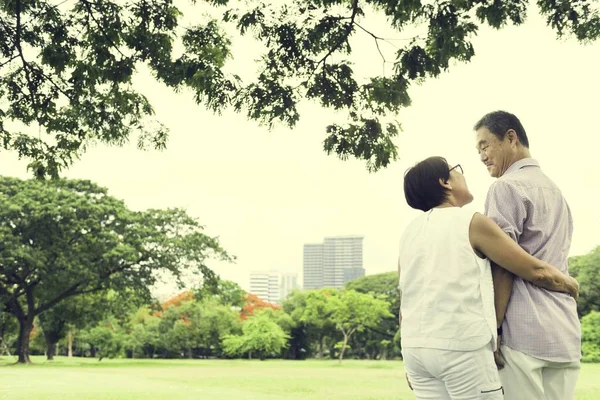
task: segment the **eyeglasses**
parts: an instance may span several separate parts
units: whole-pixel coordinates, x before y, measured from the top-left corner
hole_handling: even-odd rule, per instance
[[[450,172],[455,169],[457,169],[460,173],[464,175],[464,173],[461,165],[459,164],[457,164],[457,165],[451,168],[450,168],[449,172]]]

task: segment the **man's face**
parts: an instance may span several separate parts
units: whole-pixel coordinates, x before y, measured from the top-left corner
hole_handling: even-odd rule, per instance
[[[480,156],[480,158],[486,167],[490,176],[497,178],[502,176],[511,165],[511,150],[513,146],[507,134],[502,141],[497,136],[490,132],[488,128],[484,126],[476,131],[476,147]]]

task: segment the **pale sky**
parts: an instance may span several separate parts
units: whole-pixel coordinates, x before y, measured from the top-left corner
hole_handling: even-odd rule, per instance
[[[401,160],[376,173],[367,173],[364,162],[327,156],[322,149],[326,125],[344,118],[313,103],[301,104],[301,121],[294,130],[282,127],[270,131],[230,111],[218,117],[194,103],[192,93],[176,93],[141,74],[137,80],[139,90],[150,98],[159,118],[171,131],[167,151],[138,151],[133,143],[123,148],[100,146],[91,149],[64,176],[88,179],[108,188],[110,194],[125,201],[132,209],[183,207],[206,226],[206,234],[219,236],[223,246],[238,258],[236,264],[209,262],[216,272],[248,289],[249,270],[275,270],[298,273],[302,283],[302,244],[321,241],[326,236],[355,234],[364,236],[364,267],[368,275],[395,270],[399,239],[404,228],[419,212],[408,208],[403,195],[403,171],[416,162],[433,155],[445,156],[450,163],[461,163],[475,200],[469,207],[481,212],[487,189],[493,181],[478,158],[472,126],[486,112],[501,109],[517,114],[529,135],[531,155],[539,161],[545,173],[558,184],[572,209],[575,227],[571,255],[585,254],[600,243],[600,208],[596,206],[600,197],[598,152],[600,148],[599,105],[597,95],[600,91],[600,42],[585,46],[572,39],[559,41],[554,34],[535,13],[522,27],[508,27],[502,30],[482,29],[474,40],[476,54],[469,64],[456,63],[446,74],[409,89],[414,103],[395,117],[404,127],[397,141]],[[358,31],[353,40],[355,68],[360,79],[383,72],[381,59],[370,36]],[[243,74],[257,54],[250,38],[237,42],[228,69]],[[28,178],[25,161],[17,161],[16,155],[2,152],[1,175]],[[383,36],[403,39],[403,34],[380,31],[382,24],[378,18],[366,18],[362,25]],[[382,44],[390,59],[393,47]]]

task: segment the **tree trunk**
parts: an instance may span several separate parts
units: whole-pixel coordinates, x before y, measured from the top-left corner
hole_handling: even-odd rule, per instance
[[[323,336],[322,335],[319,341],[319,346],[318,357],[321,359],[323,359],[324,355],[324,341],[325,337]]]
[[[189,349],[188,347],[188,358],[191,359],[193,358],[193,354],[191,346]]]
[[[47,346],[47,353],[46,351],[47,359],[48,361],[52,361],[54,360],[54,356],[56,353],[57,346],[56,342],[49,342]]]
[[[253,359],[252,358],[252,352],[251,351],[249,352],[248,353],[249,360]]]
[[[10,350],[9,350],[8,346],[4,340],[2,336],[0,336],[0,356],[4,354],[5,353],[9,356],[11,356]]]
[[[73,356],[73,342],[74,336],[73,338],[73,333],[70,329],[67,335],[68,345],[68,357],[71,359]]]
[[[97,357],[96,356],[96,349],[92,344],[90,347],[90,356],[93,358]]]
[[[56,355],[58,351],[57,344],[59,337],[57,333],[55,332],[48,332],[44,331],[43,333],[46,344],[46,352],[47,360],[50,361],[54,360],[54,356]]]
[[[348,341],[348,335],[344,334],[344,338],[343,345],[340,352],[339,359],[339,363],[341,363],[343,358],[344,352],[345,352]]]
[[[18,363],[27,364],[31,364],[30,355],[30,335],[33,328],[33,317],[27,316],[23,318],[19,318],[19,334],[17,350],[18,354]]]

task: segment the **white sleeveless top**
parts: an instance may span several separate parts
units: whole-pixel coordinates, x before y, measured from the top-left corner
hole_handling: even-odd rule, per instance
[[[479,349],[492,341],[495,350],[497,336],[493,284],[489,260],[479,258],[472,248],[469,239],[469,228],[474,212],[457,207],[436,208],[416,218],[406,229],[401,240],[399,261],[401,270],[400,275],[401,303],[401,343],[403,348],[416,347],[458,351],[469,351]]]

